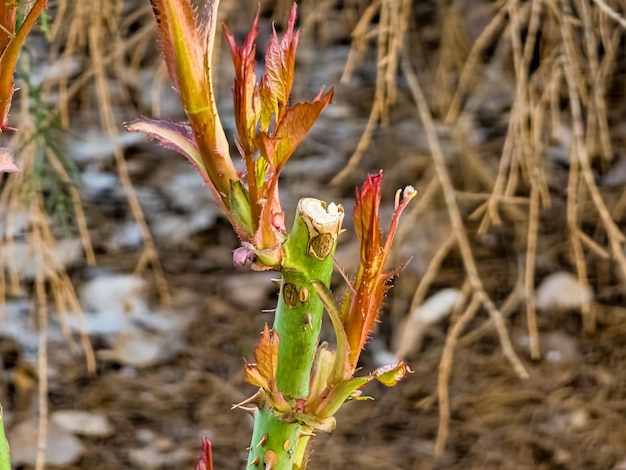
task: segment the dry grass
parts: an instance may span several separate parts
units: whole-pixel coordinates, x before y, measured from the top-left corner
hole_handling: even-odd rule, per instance
[[[610,116],[606,101],[607,88],[620,79],[616,74],[616,61],[625,23],[616,3],[576,1],[572,3],[537,0],[526,3],[508,0],[486,6],[482,30],[473,42],[463,35],[468,20],[460,14],[464,4],[438,2],[436,9],[439,31],[436,66],[421,67],[416,75],[410,62],[419,59],[410,53],[420,48],[405,34],[407,27],[404,22],[386,23],[391,2],[371,2],[353,33],[353,46],[345,77],[349,78],[370,43],[378,52],[376,92],[369,121],[353,157],[335,182],[354,170],[379,123],[385,124],[389,106],[394,101],[399,55],[403,56],[400,73],[407,82],[426,133],[437,177],[430,180],[424,193],[429,200],[436,191],[442,191],[471,291],[466,298],[472,301],[451,327],[441,360],[439,385],[440,423],[437,451],[442,454],[448,433],[449,409],[447,384],[452,366],[452,353],[458,338],[481,305],[490,313],[490,325],[496,326],[504,352],[522,378],[527,377],[509,342],[501,313],[485,291],[468,237],[473,220],[481,219],[475,235],[485,235],[493,227],[512,223],[526,247],[522,269],[523,298],[526,308],[530,358],[540,358],[539,336],[535,310],[536,260],[543,255],[539,248],[542,211],[550,209],[555,192],[548,182],[553,180],[549,149],[563,128],[569,129],[572,136],[569,159],[569,177],[566,194],[568,254],[582,286],[588,285],[599,261],[613,264],[622,273],[618,291],[623,294],[626,271],[623,234],[619,225],[621,214],[597,185],[597,167],[608,169],[613,162],[616,143],[621,141],[611,127],[620,116]],[[515,87],[506,134],[503,138],[497,173],[493,179],[488,161],[476,157],[480,152],[470,135],[474,130],[466,124],[475,122],[476,102],[471,99],[488,69],[497,61],[512,63],[512,80]],[[471,158],[473,164],[482,167],[472,169],[486,185],[487,193],[473,194],[453,186],[439,141],[443,126],[462,158]],[[442,242],[417,288],[411,310],[423,300],[442,263],[452,248],[451,239]],[[582,306],[583,332],[592,334],[597,326],[594,311],[589,302]],[[464,221],[458,207],[459,198],[485,199]],[[519,291],[515,286],[505,302],[508,311],[519,299]],[[408,18],[411,4],[396,1],[393,8]],[[410,226],[419,227],[419,215],[429,209],[415,207]],[[433,121],[430,108],[441,118]],[[419,24],[414,26],[419,41]],[[423,90],[420,81],[429,83]]]

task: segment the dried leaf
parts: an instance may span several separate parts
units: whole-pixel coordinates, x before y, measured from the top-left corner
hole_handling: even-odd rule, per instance
[[[256,364],[246,364],[246,380],[252,384],[263,388],[268,392],[272,390],[272,385],[275,381],[278,365],[278,353],[279,339],[277,333],[270,329],[266,323],[264,329],[259,345],[254,349],[254,355],[256,360]]]
[[[389,387],[394,386],[409,373],[413,371],[404,362],[400,361],[395,365],[391,365],[380,367],[371,373],[371,376],[377,379],[381,383]]]

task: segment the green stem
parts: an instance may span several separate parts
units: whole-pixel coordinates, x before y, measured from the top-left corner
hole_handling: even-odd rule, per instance
[[[274,328],[279,338],[279,348],[277,382],[277,389],[289,398],[306,398],[309,393],[309,382],[322,322],[323,304],[311,282],[318,281],[329,287],[333,266],[333,256],[343,217],[343,209],[334,205],[327,207],[318,199],[306,198],[299,201],[293,228],[284,245],[285,258],[282,272],[283,276],[274,324]]]
[[[3,413],[2,407],[0,404],[0,470],[11,470],[10,456],[9,449],[9,445],[4,432]]]
[[[318,199],[306,198],[299,201],[293,228],[284,245],[283,276],[274,324],[274,329],[279,339],[278,368],[276,378],[277,389],[291,402],[308,397],[312,369],[320,334],[323,310],[323,303],[313,287],[312,282],[317,281],[329,286],[333,268],[333,256],[343,217],[343,207],[332,204],[328,206]],[[308,441],[308,437],[300,435],[301,425],[281,418],[280,414],[264,407],[256,413],[254,432],[248,462],[248,468],[262,469],[266,463],[267,453],[272,451],[278,459],[270,468],[274,470],[290,470],[304,467],[301,458],[304,453],[301,448],[295,453],[296,442],[300,439],[300,447]]]
[[[278,416],[271,410],[267,408],[263,408],[258,410],[255,415],[253,432],[248,460],[247,468],[262,469],[269,467],[273,469],[292,469],[295,462],[295,448],[302,427],[297,423],[287,423]],[[280,466],[275,465],[280,462]]]

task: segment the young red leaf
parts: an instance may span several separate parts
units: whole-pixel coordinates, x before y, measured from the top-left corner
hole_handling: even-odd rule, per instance
[[[381,196],[382,171],[377,175],[369,175],[360,192],[357,189],[356,202],[353,218],[356,233],[360,243],[360,256],[361,264],[354,287],[354,292],[346,297],[344,308],[348,309],[345,318],[347,335],[350,347],[352,369],[356,368],[359,355],[372,330],[383,302],[385,293],[388,288],[387,284],[392,274],[384,271],[384,266],[390,251],[400,215],[408,203],[416,194],[415,190],[409,186],[402,192],[398,192],[395,210],[387,239],[383,246],[379,227],[378,214]]]
[[[284,241],[286,229],[284,219],[284,214],[278,192],[278,173],[274,172],[269,181],[259,188],[259,198],[256,203],[260,206],[260,211],[258,223],[258,229],[255,235],[255,246],[260,250],[266,250],[276,246]]]
[[[299,31],[294,32],[297,9],[295,2],[290,12],[287,29],[280,44],[274,28],[269,44],[266,49],[265,64],[265,73],[262,78],[260,86],[260,93],[262,102],[261,119],[261,127],[263,131],[268,131],[273,114],[276,118],[276,123],[282,119],[282,111],[287,105],[291,92],[294,77],[295,59],[295,54],[299,39]]]
[[[231,52],[235,71],[235,75],[233,91],[235,120],[237,129],[239,142],[243,155],[247,159],[252,157],[255,147],[254,141],[256,134],[257,126],[260,116],[260,103],[255,71],[256,63],[255,59],[256,47],[254,42],[258,34],[258,21],[259,13],[258,10],[253,25],[242,47],[237,47],[234,37],[224,24],[224,30]],[[249,173],[254,173],[248,168]]]
[[[212,451],[211,441],[208,438],[204,437],[202,439],[202,453],[195,467],[195,470],[213,470]]]
[[[353,220],[355,231],[360,243],[360,257],[361,265],[367,265],[378,256],[382,245],[381,240],[382,235],[379,226],[379,217],[378,212],[381,200],[382,171],[375,175],[368,175],[367,179],[364,183],[360,192],[356,190],[356,202],[353,214]]]

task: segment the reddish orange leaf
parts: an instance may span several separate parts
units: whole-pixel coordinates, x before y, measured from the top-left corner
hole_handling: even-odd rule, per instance
[[[263,132],[259,134],[257,142],[262,155],[278,174],[316,121],[321,113],[331,102],[333,95],[333,88],[327,93],[322,96],[322,92],[311,102],[298,103],[291,108],[286,109],[282,118],[278,121],[274,133]]]
[[[356,194],[356,202],[353,214],[353,221],[356,234],[360,242],[360,259],[362,265],[370,264],[368,261],[378,256],[381,248],[381,232],[379,226],[379,218],[378,214],[381,198],[381,193],[382,171],[375,175],[369,175],[363,185],[361,191],[357,189]]]
[[[409,186],[402,192],[402,199],[397,201],[389,233],[386,242],[382,245],[382,238],[379,227],[378,214],[381,197],[380,193],[382,178],[382,171],[377,175],[369,175],[360,192],[357,189],[356,204],[353,218],[356,233],[360,243],[361,264],[354,287],[353,293],[347,296],[344,302],[346,329],[350,350],[350,360],[353,371],[356,367],[359,355],[371,332],[383,303],[385,291],[389,288],[387,284],[393,273],[384,272],[385,263],[390,252],[398,221],[402,212],[408,203],[416,194],[414,189]]]

